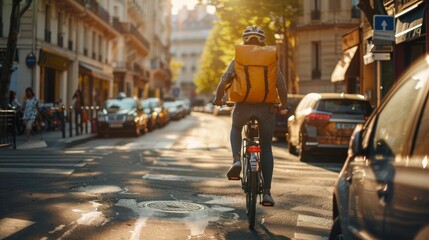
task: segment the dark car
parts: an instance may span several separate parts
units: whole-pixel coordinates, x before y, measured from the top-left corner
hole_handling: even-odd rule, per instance
[[[281,113],[276,113],[275,119],[275,123],[274,136],[275,137],[279,140],[284,140],[288,131],[288,118],[292,115],[296,108],[298,104],[304,96],[305,95],[295,94],[288,94],[288,105],[289,109],[286,113],[280,112]]]
[[[329,239],[429,239],[429,168],[428,164],[429,146],[429,63],[423,58],[397,81],[378,108],[374,112],[365,125],[357,126],[350,141],[347,159],[336,183],[333,198],[333,214],[334,222]]]
[[[315,153],[321,155],[334,152],[341,153],[345,155],[352,132],[358,123],[364,123],[368,116],[371,114],[372,110],[370,103],[364,96],[356,94],[330,93],[309,93],[303,98],[298,105],[294,113],[288,120],[288,135],[289,151],[294,154],[298,152],[301,161],[309,161]]]
[[[137,136],[146,131],[147,127],[147,116],[144,112],[140,102],[137,98],[119,97],[115,99],[110,99],[106,101],[101,111],[100,110],[97,117],[98,123],[97,132],[99,136],[103,136],[107,134],[118,133],[124,133],[132,135]]]

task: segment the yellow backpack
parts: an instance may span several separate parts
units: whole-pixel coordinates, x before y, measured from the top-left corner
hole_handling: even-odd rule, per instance
[[[280,103],[276,87],[277,77],[276,46],[239,45],[235,46],[235,77],[227,88],[229,88],[229,101],[234,102],[261,103]]]

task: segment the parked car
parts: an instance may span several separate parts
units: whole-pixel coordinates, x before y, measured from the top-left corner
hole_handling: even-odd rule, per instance
[[[205,113],[213,113],[214,109],[214,105],[211,103],[207,103],[204,107],[203,113],[204,112]]]
[[[172,120],[179,120],[185,116],[185,112],[181,103],[177,101],[172,101],[170,102],[164,102],[164,106],[168,109],[170,118]]]
[[[429,63],[426,59],[422,59],[405,73],[395,84],[384,99],[379,108],[375,110],[365,125],[359,124],[353,132],[348,151],[348,157],[336,183],[333,196],[333,213],[334,223],[331,230],[330,239],[429,239],[429,169],[428,165],[429,143]]]
[[[288,94],[288,105],[289,109],[286,113],[280,112],[281,113],[276,113],[276,118],[275,122],[274,135],[278,140],[282,140],[286,139],[286,137],[288,126],[288,118],[292,115],[301,99],[305,96],[304,95],[296,94]]]
[[[213,113],[215,116],[222,115],[230,116],[233,109],[233,107],[225,106],[219,107],[221,106],[214,106],[213,111]]]
[[[168,111],[164,106],[162,101],[158,98],[149,98],[141,100],[141,102],[146,114],[149,116],[149,127],[148,125],[149,130],[153,130],[153,129],[165,126],[169,121],[169,115]]]
[[[294,154],[298,152],[301,161],[309,161],[315,153],[321,154],[326,153],[330,153],[334,150],[339,153],[346,152],[351,135],[354,129],[358,123],[364,123],[373,110],[370,103],[364,96],[356,94],[330,93],[309,93],[303,98],[298,105],[293,115],[288,118],[288,137],[289,151]]]
[[[103,136],[107,134],[118,133],[127,133],[136,136],[146,132],[147,127],[147,123],[148,117],[144,112],[140,102],[137,98],[124,97],[120,96],[115,99],[108,99],[104,104],[102,110],[98,112],[97,120],[98,120],[97,132],[99,136]]]

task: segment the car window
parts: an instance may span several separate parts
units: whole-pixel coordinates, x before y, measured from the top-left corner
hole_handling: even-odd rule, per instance
[[[417,136],[416,141],[414,147],[413,155],[418,156],[427,156],[429,153],[429,147],[428,149],[429,143],[429,98],[426,103],[420,123],[417,129]]]
[[[105,106],[106,109],[125,110],[132,109],[136,108],[136,102],[134,99],[130,98],[125,98],[125,99],[118,100],[120,99],[111,99],[106,101]]]
[[[372,109],[369,102],[367,101],[348,99],[322,99],[324,100],[320,100],[317,106],[317,111],[321,111],[334,113],[341,114],[363,115],[367,116],[371,113]]]
[[[406,142],[407,126],[409,126],[410,121],[414,120],[412,111],[419,96],[427,82],[427,78],[420,74],[416,74],[401,85],[388,101],[379,114],[374,132],[374,137],[369,149],[370,159],[385,160],[393,158],[396,154],[401,153]]]

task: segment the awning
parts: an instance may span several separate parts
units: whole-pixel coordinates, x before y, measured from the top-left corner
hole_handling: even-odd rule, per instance
[[[425,9],[423,5],[413,10],[399,16],[396,21],[396,31],[395,38],[396,44],[406,41],[408,41],[421,36],[426,30],[422,27],[424,22]]]
[[[355,46],[351,48],[344,51],[343,55],[341,59],[337,64],[331,76],[331,82],[335,82],[344,81],[345,79],[345,75],[348,68],[358,48],[358,46]]]
[[[68,65],[71,61],[67,56],[61,54],[54,51],[43,48],[40,49],[39,58],[39,65],[41,65],[52,68],[57,70],[64,71],[66,70]]]
[[[101,68],[95,66],[82,62],[80,62],[79,65],[80,68],[83,68],[84,72],[89,75],[99,79],[106,80],[112,80],[113,82],[113,74],[105,71]]]

